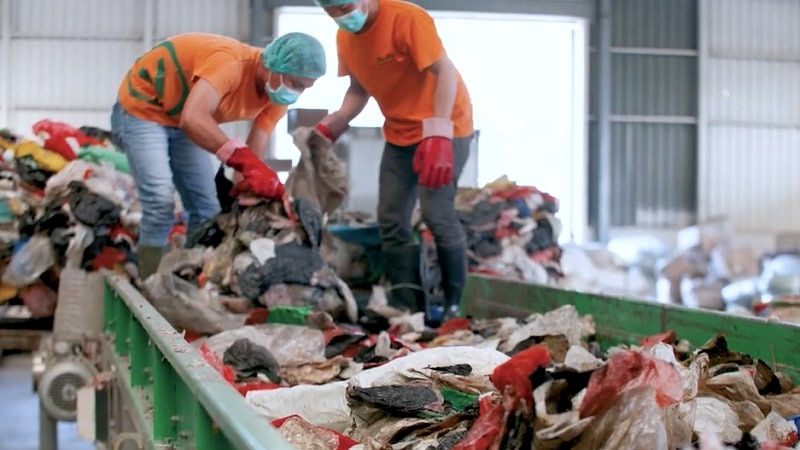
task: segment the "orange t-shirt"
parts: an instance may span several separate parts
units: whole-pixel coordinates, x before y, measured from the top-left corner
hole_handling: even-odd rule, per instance
[[[118,90],[118,99],[124,110],[135,117],[172,127],[178,126],[185,101],[196,81],[202,78],[211,84],[222,96],[214,117],[219,123],[250,119],[255,119],[255,126],[271,134],[277,121],[285,115],[288,107],[274,104],[265,96],[260,96],[256,87],[256,69],[262,64],[261,49],[248,45],[229,37],[202,33],[187,33],[174,36],[158,44],[137,59],[123,80]]]
[[[433,104],[436,76],[426,69],[446,54],[432,18],[425,10],[414,4],[398,0],[380,0],[379,11],[375,22],[358,34],[339,30],[337,36],[337,48],[339,60],[339,76],[352,75],[377,102],[385,118],[383,129],[386,140],[394,145],[405,146],[417,143],[422,140],[422,121],[433,116]],[[451,119],[454,123],[454,137],[466,137],[473,133],[472,106],[470,97],[463,79],[458,75],[457,91]]]

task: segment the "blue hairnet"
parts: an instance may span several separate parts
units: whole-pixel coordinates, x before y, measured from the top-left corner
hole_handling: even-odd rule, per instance
[[[279,37],[266,46],[262,52],[262,60],[265,67],[271,71],[291,76],[307,77],[316,79],[324,75],[326,71],[326,58],[323,46],[317,39],[307,34],[298,32],[292,32]]]
[[[329,7],[352,3],[355,3],[359,0],[314,0],[316,5],[324,8]]]

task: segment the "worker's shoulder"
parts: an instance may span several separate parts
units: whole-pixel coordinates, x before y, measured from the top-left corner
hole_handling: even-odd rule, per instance
[[[381,5],[388,12],[393,15],[401,17],[418,18],[429,18],[431,17],[428,11],[416,4],[402,0],[384,0]]]

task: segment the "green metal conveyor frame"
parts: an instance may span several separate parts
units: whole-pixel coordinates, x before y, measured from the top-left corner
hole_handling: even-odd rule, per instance
[[[592,315],[600,344],[605,348],[610,345],[639,343],[642,338],[674,329],[679,339],[686,339],[694,346],[702,345],[717,333],[724,334],[731,349],[759,358],[791,377],[796,383],[800,384],[800,326],[758,318],[741,317],[717,312],[627,299],[623,299],[493,278],[480,275],[469,275],[462,298],[461,309],[465,314],[478,318],[490,318],[506,316],[523,317],[533,312],[543,313],[568,304],[574,305],[579,313]]]
[[[144,448],[157,449],[169,448],[207,450],[294,450],[271,425],[267,419],[257,414],[242,397],[150,304],[133,285],[114,274],[106,278],[104,301],[104,317],[106,336],[104,356],[111,363],[123,403],[136,426]]]
[[[106,337],[103,347],[104,360],[113,372],[121,403],[134,423],[135,434],[144,442],[143,448],[158,449],[168,448],[208,450],[288,450],[292,448],[263,417],[259,416],[245,401],[150,304],[137,289],[125,280],[110,274],[106,280],[104,314]],[[726,335],[731,348],[765,360],[800,383],[800,327],[758,319],[744,318],[712,312],[564,290],[470,274],[465,289],[461,305],[464,313],[479,318],[528,315],[532,312],[546,312],[567,304],[573,304],[579,313],[593,315],[599,341],[603,347],[620,343],[637,343],[644,337],[668,330],[675,330],[679,338],[688,340],[694,345],[701,345],[718,332]],[[119,442],[110,435],[103,440]]]

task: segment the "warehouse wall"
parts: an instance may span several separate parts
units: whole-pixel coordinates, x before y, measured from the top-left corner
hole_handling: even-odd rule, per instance
[[[731,218],[733,225],[740,231],[775,234],[800,229],[800,178],[797,174],[800,169],[800,0],[702,0],[701,5],[701,33],[700,50],[701,74],[701,116],[699,184],[699,216],[703,218],[724,214]]]
[[[610,80],[607,94],[599,83],[598,58],[598,20],[594,24],[591,77],[593,88],[590,109],[592,115],[591,144],[592,203],[596,208],[610,208],[610,225],[614,227],[679,227],[692,223],[695,217],[696,201],[697,46],[696,27],[696,0],[611,0],[610,5]],[[599,143],[597,131],[598,102],[601,95],[610,95],[610,174],[599,167]],[[600,198],[600,177],[609,176],[611,181],[609,202],[602,202]],[[593,225],[597,223],[600,211],[594,211]]]
[[[249,31],[248,0],[0,0],[0,124],[27,135],[33,123],[42,118],[63,120],[75,125],[93,125],[108,128],[110,111],[120,81],[132,62],[154,43],[172,34],[188,31],[202,31],[219,33],[247,40]],[[241,133],[246,124],[227,125],[228,131]]]

